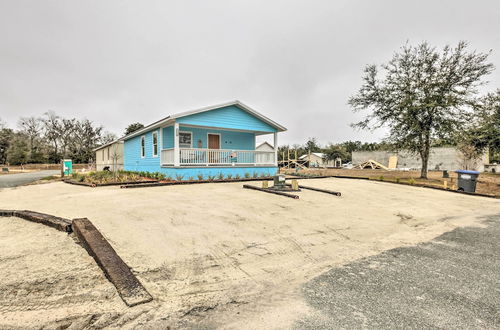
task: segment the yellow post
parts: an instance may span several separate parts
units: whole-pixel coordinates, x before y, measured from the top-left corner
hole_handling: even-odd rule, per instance
[[[268,181],[262,181],[262,188],[267,189],[268,187]]]
[[[298,190],[299,187],[297,179],[292,179],[292,190]]]

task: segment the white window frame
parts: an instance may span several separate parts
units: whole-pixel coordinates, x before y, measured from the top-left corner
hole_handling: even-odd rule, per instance
[[[190,145],[189,148],[192,148],[193,144],[193,133],[190,131],[179,131],[179,148],[186,148],[185,146],[181,146],[182,144],[180,142],[180,135],[183,134],[189,134],[191,137],[190,141]]]
[[[140,144],[141,154],[141,158],[145,158],[145,150],[146,142],[145,135],[144,135],[142,136],[141,137]]]
[[[152,155],[154,158],[158,157],[158,131],[153,131],[152,134]],[[156,155],[155,152],[155,143],[154,145],[155,135],[156,137]]]

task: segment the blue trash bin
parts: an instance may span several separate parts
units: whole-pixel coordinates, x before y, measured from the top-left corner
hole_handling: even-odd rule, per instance
[[[480,173],[480,172],[476,171],[464,170],[457,170],[456,172],[458,175],[458,191],[471,192],[475,192],[476,188],[477,179]]]

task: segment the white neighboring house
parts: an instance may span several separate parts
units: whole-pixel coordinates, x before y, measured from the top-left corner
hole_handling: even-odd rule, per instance
[[[308,167],[338,167],[342,166],[342,162],[340,158],[338,158],[335,160],[328,160],[328,162],[325,158],[325,153],[314,152],[313,153],[300,156],[299,159],[308,162]]]
[[[269,152],[274,151],[274,147],[267,142],[264,142],[255,147],[256,152],[257,151],[267,151]],[[262,154],[257,153],[255,157],[257,162],[264,162],[266,157],[270,157],[268,153],[260,153]]]
[[[108,170],[119,170],[123,169],[124,161],[124,142],[119,140],[114,141],[94,149],[95,154],[96,168],[97,171],[102,171],[107,167]]]

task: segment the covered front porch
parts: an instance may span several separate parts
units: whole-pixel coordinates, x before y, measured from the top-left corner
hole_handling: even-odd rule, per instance
[[[162,167],[267,167],[277,167],[277,132],[266,132],[246,130],[224,129],[220,128],[180,124],[176,121],[173,125],[164,127],[160,129],[161,152],[160,163]],[[274,150],[270,151],[255,150],[256,135],[273,134]]]

